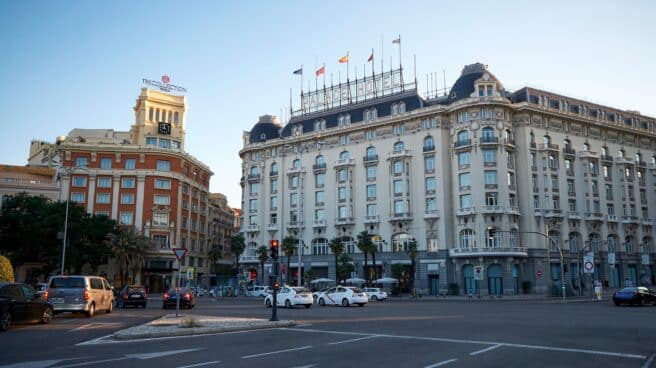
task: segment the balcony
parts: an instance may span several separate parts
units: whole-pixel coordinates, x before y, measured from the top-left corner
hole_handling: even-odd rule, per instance
[[[643,161],[636,161],[635,164],[636,166],[643,167],[647,167],[647,163]]]
[[[637,224],[640,222],[638,217],[636,216],[635,216],[626,215],[622,216],[622,223],[625,224]]]
[[[482,207],[482,213],[485,214],[490,214],[505,213],[505,211],[503,207],[498,205],[487,205]]]
[[[449,249],[449,253],[450,257],[468,257],[491,256],[505,256],[528,257],[527,248],[523,247],[482,247],[480,248],[455,248]]]
[[[498,137],[490,136],[482,136],[480,139],[480,145],[495,145],[499,143],[499,139]]]
[[[408,212],[403,212],[399,213],[394,213],[390,214],[390,221],[410,220],[412,219],[412,214]]]
[[[644,216],[641,220],[642,225],[653,225],[653,219],[649,218],[644,218]]]
[[[614,157],[614,159],[613,161],[618,164],[632,164],[632,163],[631,159],[624,157]]]
[[[579,212],[577,211],[568,211],[567,213],[567,217],[570,219],[576,219],[580,220],[581,218],[581,216]]]
[[[304,227],[304,222],[302,221],[291,221],[287,222],[287,228],[290,229],[299,229]]]
[[[340,217],[335,219],[335,225],[353,225],[355,222],[353,217]]]
[[[259,232],[259,225],[255,224],[245,225],[245,232],[250,233]]]
[[[561,218],[565,215],[563,215],[563,210],[559,209],[546,209],[542,211],[545,218]]]
[[[576,154],[576,150],[570,147],[566,146],[565,146],[562,151],[563,151],[564,155],[570,155],[572,156]]]
[[[248,182],[251,183],[255,182],[259,182],[261,177],[259,173],[257,174],[249,174],[247,177]]]
[[[280,173],[276,170],[277,171],[271,171],[269,172],[269,176],[273,177],[277,177],[279,174]]]
[[[355,160],[352,158],[346,158],[344,159],[338,159],[333,165],[333,167],[350,166],[354,166],[355,164]]]
[[[462,139],[455,142],[454,143],[454,149],[462,149],[471,147],[471,139]]]
[[[424,146],[423,148],[423,152],[431,152],[435,151],[435,146],[433,145],[429,145],[431,146]]]
[[[601,162],[602,161],[613,162],[613,157],[608,155],[600,155]]]
[[[424,219],[436,219],[440,217],[440,214],[438,210],[434,209],[429,209],[431,210],[425,210],[424,215]]]
[[[579,157],[583,159],[586,158],[592,159],[596,159],[600,158],[600,156],[597,152],[587,151],[582,151],[579,153]]]
[[[316,173],[325,172],[326,170],[326,164],[324,163],[320,163],[318,164],[314,164],[313,167],[313,172]]]
[[[510,214],[517,215],[521,215],[519,207],[515,206],[509,206],[508,209],[508,213]]]
[[[584,214],[585,220],[590,221],[602,221],[603,216],[601,213],[593,212],[585,212]]]
[[[539,147],[542,150],[557,151],[561,150],[559,148],[559,145],[548,143],[542,143],[544,144],[540,144]]]
[[[474,207],[464,207],[466,208],[461,208],[457,209],[457,216],[462,216],[475,215],[476,213],[476,208]]]
[[[618,217],[615,215],[609,215],[611,214],[607,215],[607,222],[618,222]]]
[[[300,167],[292,167],[287,169],[287,174],[294,174],[301,173],[302,171],[302,167],[298,166]]]
[[[318,219],[313,221],[313,228],[319,228],[326,227],[326,220],[324,219]]]
[[[377,215],[373,215],[369,216],[366,216],[364,220],[364,223],[367,224],[379,223],[379,216]]]
[[[376,154],[372,155],[368,155],[363,157],[363,164],[366,165],[374,165],[378,163],[378,155]]]
[[[396,150],[388,154],[388,159],[402,158],[405,157],[411,157],[411,151],[409,150]]]
[[[277,229],[277,225],[279,224],[275,223],[269,223],[267,226],[267,230],[270,231],[276,231]]]
[[[509,147],[510,148],[515,148],[516,144],[514,140],[514,139],[509,138],[505,138],[504,141],[505,145]]]

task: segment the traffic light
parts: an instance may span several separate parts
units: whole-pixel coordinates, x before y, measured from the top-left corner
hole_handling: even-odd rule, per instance
[[[496,234],[496,229],[492,227],[488,227],[487,229],[488,233],[488,239],[494,239]]]
[[[278,280],[274,281],[272,288],[275,290],[278,290],[280,287],[280,285],[278,281],[276,281]]]
[[[275,260],[278,259],[279,251],[279,244],[278,240],[274,239],[272,240],[270,240],[270,257]]]

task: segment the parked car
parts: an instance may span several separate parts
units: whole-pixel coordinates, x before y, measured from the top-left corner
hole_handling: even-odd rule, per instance
[[[260,297],[266,297],[267,293],[266,290],[267,286],[265,286],[256,285],[251,287],[247,288],[246,294],[247,296]]]
[[[386,300],[388,297],[388,293],[384,291],[383,291],[379,288],[364,288],[364,293],[365,291],[367,295],[369,300],[377,301],[378,300]]]
[[[131,285],[123,287],[120,291],[116,301],[116,306],[119,307],[125,308],[130,305],[134,305],[135,307],[139,307],[146,308],[148,299],[146,291],[144,286],[138,285]]]
[[[614,293],[612,298],[615,305],[628,304],[634,304],[643,306],[649,304],[656,304],[656,293],[652,291],[645,287],[626,287]]]
[[[315,301],[317,301],[318,297],[321,293],[326,292],[331,287],[327,287],[320,290],[316,291],[312,293],[314,302]]]
[[[40,296],[44,297],[45,293],[46,293],[48,284],[46,283],[38,283],[35,285],[35,289],[39,296]]]
[[[73,275],[67,276],[51,276],[48,285],[47,296],[48,300],[53,306],[54,313],[69,312],[82,312],[88,317],[94,316],[97,310],[105,310],[107,314],[112,312],[114,303],[114,296],[113,291],[106,279],[96,276]]]
[[[368,301],[367,295],[362,289],[355,287],[338,286],[336,287],[332,287],[319,295],[317,301],[320,306],[331,305],[341,305],[347,307],[352,304],[356,304],[361,307],[365,305]]]
[[[0,282],[0,331],[5,331],[9,329],[13,323],[20,322],[33,322],[37,321],[40,323],[46,324],[51,321],[53,313],[52,306],[43,298],[29,285],[20,283],[16,283]]]
[[[190,288],[183,288],[179,289],[179,293],[174,287],[163,294],[163,309],[172,308],[176,308],[177,301],[179,297],[180,303],[179,302],[180,308],[186,308],[190,309],[195,307],[195,296]]]
[[[312,294],[308,290],[303,287],[295,287],[283,286],[277,294],[276,305],[279,306],[284,306],[287,308],[291,308],[297,305],[302,305],[306,308],[310,308],[312,306],[313,302]],[[273,303],[273,295],[271,293],[265,297],[264,303],[266,307],[272,307]]]

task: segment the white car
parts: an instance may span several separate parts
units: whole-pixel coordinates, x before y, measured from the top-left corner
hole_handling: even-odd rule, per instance
[[[368,301],[367,294],[361,289],[356,287],[336,286],[338,287],[333,287],[320,294],[316,301],[320,306],[331,305],[340,305],[347,307],[352,304],[356,304],[361,307],[365,305]]]
[[[265,297],[267,294],[266,289],[267,291],[267,286],[261,286],[257,285],[259,286],[253,286],[248,288],[247,291],[247,296],[258,297]]]
[[[388,293],[384,291],[383,291],[379,288],[364,288],[365,293],[366,292],[369,299],[374,301],[381,300],[386,300],[388,297]]]
[[[286,286],[281,288],[277,294],[277,306],[285,306],[287,309],[297,305],[302,305],[306,308],[310,308],[312,306],[313,302],[312,294],[306,289],[302,287],[292,287]],[[271,307],[273,303],[273,294],[268,294],[265,298],[264,303],[266,307]]]

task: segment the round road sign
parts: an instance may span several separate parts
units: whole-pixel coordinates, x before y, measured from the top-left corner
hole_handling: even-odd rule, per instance
[[[585,262],[584,267],[585,270],[588,271],[592,271],[594,267],[593,263],[588,261],[589,262]]]
[[[536,273],[536,275],[539,279],[542,275],[542,271],[538,270]]]

